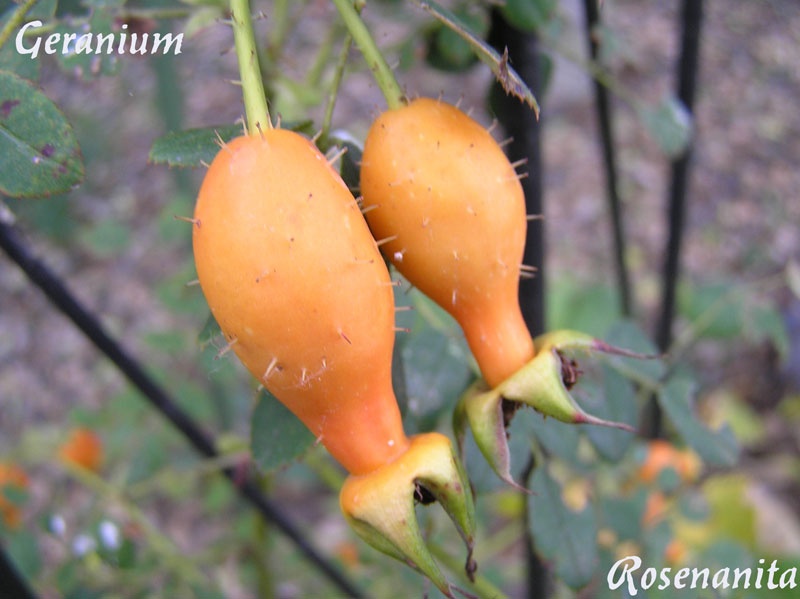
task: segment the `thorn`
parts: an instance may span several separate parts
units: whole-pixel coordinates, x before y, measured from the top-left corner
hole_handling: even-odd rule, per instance
[[[264,134],[260,121],[256,123],[256,127],[259,133],[259,135],[263,142],[264,138]]]
[[[201,160],[200,163],[203,167],[207,169],[210,168],[210,164],[203,160]]]
[[[389,243],[397,239],[398,237],[397,235],[393,235],[382,239],[377,241],[376,242],[377,247],[379,247],[387,243]]]
[[[273,357],[268,366],[263,376],[262,375],[262,380],[266,381],[272,373],[275,368],[276,368],[277,364],[277,357]]]
[[[221,149],[225,149],[227,148],[227,144],[226,143],[222,138],[217,130],[214,131],[215,138],[215,142]]]
[[[519,267],[521,271],[533,273],[538,272],[538,267],[530,265],[522,264],[521,263]]]
[[[179,215],[173,215],[174,219],[179,221],[186,222],[190,223],[200,228],[201,224],[200,220],[192,217],[188,217]]]
[[[307,370],[306,368],[302,368],[301,373],[301,377],[300,382],[301,386],[305,386],[307,384],[308,380],[307,374]]]
[[[322,135],[323,132],[321,128],[320,130],[315,133],[314,134],[310,139],[311,142],[315,145]]]
[[[337,151],[332,157],[328,159],[328,163],[332,166],[347,152],[347,147],[343,147]]]
[[[511,163],[511,166],[515,169],[515,171],[518,166],[526,165],[528,162],[528,158],[526,157]]]
[[[544,215],[542,214],[530,214],[526,215],[526,220],[529,221],[539,221],[544,220]]]
[[[533,272],[525,271],[520,271],[519,276],[522,279],[531,279],[535,278],[535,274]]]
[[[496,129],[499,124],[499,123],[498,119],[494,118],[491,124],[487,128],[487,132],[491,133],[492,132]],[[513,138],[509,138],[509,140],[513,140]],[[503,142],[506,143],[508,142]]]
[[[516,175],[516,179],[521,181],[522,180],[528,178],[529,174],[528,172],[523,172],[525,173],[520,173]]]
[[[341,329],[338,332],[341,337],[349,344],[352,345],[352,342]]]
[[[404,312],[411,311],[413,310],[413,306],[408,305],[404,305],[398,306],[396,304],[395,308],[395,312]]]
[[[379,207],[379,205],[377,204],[371,204],[371,205],[364,207],[363,206],[360,210],[362,214],[365,214]]]
[[[502,148],[508,145],[514,141],[514,137],[509,137],[504,140],[498,143],[498,145]]]
[[[234,338],[229,341],[226,346],[220,349],[218,353],[215,355],[214,359],[217,360],[221,358],[230,351],[233,347],[238,341],[238,338]]]
[[[269,273],[269,268],[267,268],[260,274],[256,277],[255,282],[257,284],[261,282]]]
[[[233,85],[238,87],[242,87],[242,83],[241,80],[229,79],[225,81],[226,82]]]
[[[455,103],[455,105],[454,103],[455,108],[460,109],[460,107],[464,99],[464,95],[462,94],[461,94]]]
[[[394,287],[398,287],[402,285],[402,282],[399,280],[390,280],[392,281],[384,282],[379,283],[382,285]]]
[[[200,283],[199,279],[194,279],[190,281],[189,281],[186,283],[185,284],[186,287],[190,287],[199,285]]]
[[[455,289],[453,289],[451,297],[451,302],[454,307],[456,305],[457,297],[457,290]]]
[[[396,332],[410,333],[411,329],[407,327],[400,327],[396,326],[392,329]]]

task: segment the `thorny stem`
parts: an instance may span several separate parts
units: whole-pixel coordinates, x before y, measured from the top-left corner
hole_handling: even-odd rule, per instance
[[[1,49],[11,36],[12,32],[18,28],[24,20],[25,16],[31,9],[35,5],[38,0],[27,0],[24,4],[20,5],[0,32],[0,47]]]
[[[361,51],[374,77],[376,82],[384,96],[390,109],[399,108],[405,104],[404,95],[388,64],[376,44],[374,39],[367,28],[358,11],[351,0],[333,0],[333,1],[353,39]]]
[[[245,107],[247,130],[250,135],[257,135],[265,128],[272,128],[257,53],[249,4],[249,0],[230,0],[231,18],[234,35],[234,41],[239,67]]]

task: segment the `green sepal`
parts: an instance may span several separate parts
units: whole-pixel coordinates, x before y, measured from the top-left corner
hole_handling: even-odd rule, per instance
[[[425,543],[416,518],[415,507],[416,500],[434,499],[439,502],[456,526],[467,547],[468,553],[465,569],[470,578],[475,569],[472,553],[474,543],[475,517],[472,493],[467,476],[449,439],[438,433],[428,433],[411,437],[408,450],[394,461],[368,474],[348,476],[340,493],[340,506],[349,525],[368,544],[386,554],[406,563],[429,578],[446,597],[454,597],[452,587],[439,568]]]
[[[516,408],[522,405],[531,407],[543,415],[570,424],[592,424],[634,431],[628,424],[600,419],[583,411],[569,392],[580,375],[576,362],[566,357],[563,352],[583,350],[642,358],[653,358],[615,347],[586,334],[569,330],[557,330],[536,338],[534,342],[537,352],[534,358],[492,390],[481,379],[472,385],[461,398],[454,413],[454,427],[459,446],[463,454],[463,442],[467,426],[472,431],[476,444],[492,468],[501,479],[518,488],[522,488],[512,478],[510,472],[510,459],[506,429]]]

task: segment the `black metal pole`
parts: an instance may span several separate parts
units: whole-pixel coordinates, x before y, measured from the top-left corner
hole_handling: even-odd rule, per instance
[[[676,291],[680,275],[680,259],[684,235],[688,186],[694,137],[682,155],[672,161],[667,213],[668,229],[668,237],[663,268],[661,310],[656,333],[656,343],[661,351],[667,351],[672,341],[672,329],[675,312]],[[689,113],[693,115],[699,64],[699,58],[702,17],[702,0],[684,0],[681,15],[681,48],[677,76],[677,95]],[[661,409],[652,401],[649,418],[647,435],[653,437],[660,436],[662,427]]]
[[[599,126],[606,183],[607,199],[609,206],[614,247],[614,256],[621,313],[628,317],[632,312],[632,301],[628,270],[625,259],[626,249],[626,241],[621,201],[618,189],[616,157],[613,135],[611,105],[608,88],[595,77],[594,81],[595,105]],[[586,31],[591,59],[597,62],[599,55],[599,45],[595,36],[595,30],[600,21],[598,0],[584,0],[586,19]]]
[[[541,140],[541,123],[537,120],[533,111],[514,97],[506,96],[496,85],[493,91],[498,119],[505,132],[513,138],[506,151],[513,160],[526,157],[528,161],[528,176],[521,180],[526,200],[526,210],[529,215],[544,215]],[[519,295],[523,315],[532,336],[544,332],[545,324],[544,219],[537,219],[529,221],[523,263],[538,268],[535,278],[521,281]],[[493,11],[489,42],[501,52],[507,48],[514,68],[525,82],[536,93],[540,88],[540,58],[535,35],[525,33],[509,25],[497,11]],[[527,583],[527,596],[533,599],[544,599],[549,591],[549,577],[547,569],[535,550],[535,542],[528,523],[527,508],[521,517],[524,534]],[[531,461],[524,480],[525,485],[533,471],[533,461],[530,455]]]
[[[141,365],[124,349],[120,343],[108,335],[99,321],[79,302],[55,273],[29,251],[25,243],[14,228],[0,219],[0,246],[11,259],[21,268],[26,275],[47,297],[105,356],[109,358],[134,387],[177,429],[201,455],[212,459],[219,456],[212,439],[145,371]],[[294,543],[303,554],[341,590],[352,597],[363,597],[362,593],[332,564],[327,561],[308,541],[297,526],[250,480],[241,481],[234,468],[225,468],[223,473],[245,499]]]

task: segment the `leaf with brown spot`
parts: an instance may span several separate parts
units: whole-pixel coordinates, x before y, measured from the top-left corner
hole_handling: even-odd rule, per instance
[[[10,72],[0,70],[0,192],[10,197],[28,198],[48,196],[69,191],[80,183],[84,176],[84,167],[79,145],[71,126],[55,104],[31,83]]]

